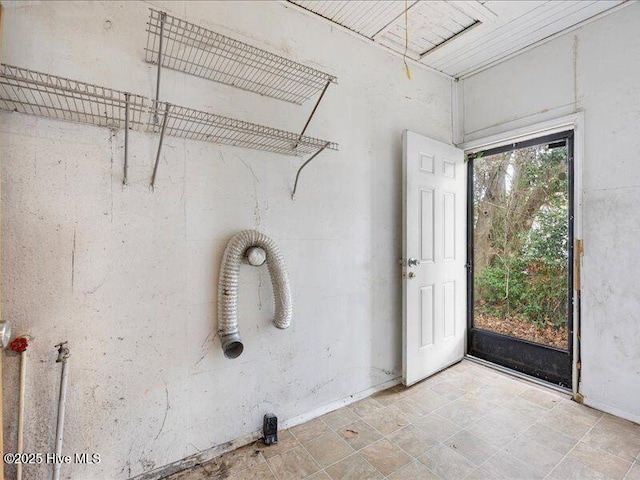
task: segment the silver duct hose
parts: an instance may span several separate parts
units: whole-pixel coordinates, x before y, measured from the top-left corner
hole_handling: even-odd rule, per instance
[[[273,288],[275,303],[275,312],[273,323],[277,328],[284,329],[290,327],[292,316],[292,303],[289,279],[283,259],[279,249],[271,238],[255,230],[244,230],[233,236],[224,251],[219,278],[218,295],[218,330],[224,354],[228,358],[237,358],[242,352],[244,347],[239,335],[238,318],[238,287],[241,262],[247,250],[252,247],[262,248],[266,253],[266,261]]]

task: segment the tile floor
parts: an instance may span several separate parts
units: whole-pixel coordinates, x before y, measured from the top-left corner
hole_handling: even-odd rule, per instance
[[[410,388],[397,386],[293,428],[279,432],[279,444],[267,447],[258,442],[171,476],[166,480],[202,480],[207,479],[252,480],[273,479],[286,480],[391,479],[395,480],[432,479],[454,480],[467,479],[608,479],[640,480],[640,426],[572,402],[569,396],[508,376],[466,360]]]

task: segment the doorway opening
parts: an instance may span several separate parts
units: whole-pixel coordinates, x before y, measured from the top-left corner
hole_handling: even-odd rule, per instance
[[[573,194],[574,177],[573,156],[573,131],[567,131],[474,153],[468,157],[468,337],[468,354],[567,388],[571,388],[573,339],[573,229],[574,217]]]

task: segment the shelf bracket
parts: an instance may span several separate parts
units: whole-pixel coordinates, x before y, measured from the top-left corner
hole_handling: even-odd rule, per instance
[[[324,150],[330,145],[330,142],[328,142],[301,165],[297,172],[296,176],[293,190],[291,196],[292,201],[294,199],[300,174],[303,169],[314,159]]]
[[[320,103],[328,88],[331,83],[330,79],[325,85],[313,109],[304,126],[294,147],[294,151],[297,147],[304,134]]]
[[[163,121],[161,130],[156,158],[153,171],[151,182],[151,190],[154,190],[155,186],[155,182],[157,174],[163,141],[169,115],[170,105],[169,103],[166,103]],[[156,108],[157,111],[157,105]]]
[[[159,38],[157,74],[156,91],[156,110],[154,116],[154,122],[157,126],[159,120],[158,116],[158,112],[160,89],[161,75],[163,55],[163,50],[164,28],[165,23],[166,19],[166,13],[161,11],[160,16],[160,34]]]
[[[129,122],[130,100],[130,93],[125,93],[125,122],[124,145],[124,168],[123,185],[126,186],[128,182],[128,151],[129,129]]]

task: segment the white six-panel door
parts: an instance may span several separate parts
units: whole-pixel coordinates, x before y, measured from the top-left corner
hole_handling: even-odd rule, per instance
[[[406,130],[403,135],[403,281],[403,381],[405,385],[411,385],[462,359],[465,349],[466,321],[466,168],[463,151],[452,146]]]

